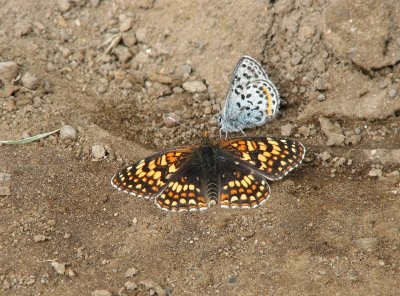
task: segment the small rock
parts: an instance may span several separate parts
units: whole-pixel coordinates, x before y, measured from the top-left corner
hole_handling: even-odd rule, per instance
[[[331,158],[331,154],[327,151],[325,151],[321,153],[320,152],[319,156],[322,161],[326,161],[330,159]]]
[[[60,263],[56,261],[52,261],[51,264],[54,269],[55,270],[57,274],[63,275],[64,274],[66,269],[65,267],[65,263]]]
[[[148,290],[152,289],[156,292],[158,296],[167,296],[166,291],[157,283],[151,280],[142,280],[140,283],[140,284],[145,286]]]
[[[99,6],[100,2],[100,0],[90,0],[91,5],[92,7],[96,7]]]
[[[71,4],[69,0],[57,0],[57,3],[60,11],[62,12],[66,12],[71,9]]]
[[[301,126],[298,130],[299,133],[305,137],[309,137],[310,135],[310,128],[306,126]]]
[[[64,141],[67,140],[75,141],[77,138],[77,132],[73,127],[68,125],[65,125],[61,128],[60,133],[60,140]]]
[[[396,177],[400,176],[400,171],[396,170],[394,171],[393,171],[387,174],[388,177]]]
[[[135,45],[137,41],[134,33],[129,32],[127,33],[123,33],[122,36],[122,40],[123,44],[127,47],[131,47]]]
[[[90,294],[93,296],[112,296],[112,293],[107,290],[95,290]]]
[[[10,82],[18,76],[18,72],[19,68],[18,64],[12,61],[7,61],[9,62],[1,62],[0,65],[0,80],[7,81],[5,82]]]
[[[177,86],[172,89],[172,90],[174,94],[182,94],[183,93],[183,89],[180,87]]]
[[[35,97],[32,99],[33,105],[33,107],[37,108],[41,106],[43,102],[43,100],[39,97],[35,96],[37,97]]]
[[[388,95],[389,93],[389,97],[394,98],[398,95],[398,91],[395,89],[390,89]]]
[[[321,127],[321,129],[323,132],[328,138],[326,145],[329,146],[340,146],[344,144],[345,137],[341,132],[341,128],[331,123],[328,119],[324,117],[320,117],[319,120]]]
[[[91,148],[91,152],[93,157],[97,159],[104,158],[106,155],[106,151],[104,147],[100,145],[93,145]]]
[[[128,281],[124,283],[125,288],[129,291],[130,291],[134,290],[138,288],[137,284],[131,281]]]
[[[166,127],[170,128],[178,125],[179,123],[179,117],[174,113],[166,113],[162,115],[163,123]]]
[[[121,32],[125,32],[129,30],[130,28],[131,30],[132,23],[132,19],[130,18],[126,18],[128,19],[123,20],[120,25],[119,27],[119,31]]]
[[[68,267],[66,271],[66,274],[71,278],[75,277],[76,275],[75,271],[70,267]]]
[[[381,169],[376,168],[372,168],[369,172],[368,175],[371,177],[381,177],[383,174]]]
[[[210,115],[212,112],[212,107],[210,106],[206,106],[204,109],[204,114],[206,115]]]
[[[129,61],[132,57],[132,55],[128,48],[122,45],[118,45],[114,50],[114,54],[116,55],[118,59],[121,63],[125,63]]]
[[[178,66],[175,70],[175,75],[181,77],[181,76],[190,75],[190,74],[192,71],[192,66],[188,64]]]
[[[136,34],[136,38],[138,42],[143,43],[145,42],[147,35],[147,29],[142,27],[143,28],[138,28],[135,33]]]
[[[49,239],[48,237],[44,235],[38,234],[39,235],[34,235],[34,237],[33,238],[35,242],[41,242],[45,241]]]
[[[294,125],[289,123],[287,124],[286,124],[282,126],[281,127],[281,135],[284,137],[290,137],[292,134],[294,127]]]
[[[325,95],[321,93],[321,94],[318,95],[317,100],[317,101],[321,102],[326,100],[326,96]]]
[[[15,35],[16,37],[20,37],[25,36],[32,32],[32,25],[29,23],[18,23],[16,26],[16,30]]]
[[[0,183],[6,183],[11,181],[11,174],[2,172],[0,172]]]
[[[125,277],[130,278],[128,277],[132,277],[138,273],[138,270],[134,267],[132,267],[128,269],[125,274]]]
[[[346,144],[349,145],[353,145],[353,146],[357,144],[361,141],[361,135],[352,135],[348,137],[346,137]]]
[[[185,91],[192,93],[197,93],[206,91],[207,89],[206,85],[201,81],[186,81],[182,86]]]
[[[302,58],[303,58],[301,54],[297,52],[295,52],[292,56],[291,60],[291,64],[294,66],[300,64],[302,60]]]
[[[355,129],[354,127],[354,132],[356,135],[360,135],[362,132],[361,128],[357,127]]]
[[[376,250],[378,244],[378,240],[377,238],[373,238],[367,237],[369,238],[365,238],[359,239],[354,241],[355,245],[360,249],[366,251],[371,252],[375,250]]]
[[[29,72],[27,72],[22,76],[21,81],[23,86],[29,89],[36,89],[38,86],[39,82],[37,77]]]
[[[144,64],[145,64],[149,62],[149,58],[147,54],[144,52],[140,52],[135,56],[135,60],[137,63]]]

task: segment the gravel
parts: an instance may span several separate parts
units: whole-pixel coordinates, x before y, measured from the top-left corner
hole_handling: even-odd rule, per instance
[[[34,235],[33,239],[34,239],[35,242],[41,242],[45,241],[49,239],[50,238],[44,235],[38,234],[39,235]]]
[[[326,96],[324,94],[320,93],[317,98],[317,101],[321,102],[326,100]]]
[[[77,138],[77,132],[73,127],[68,125],[63,125],[60,131],[60,140],[64,141],[68,140],[75,141]]]
[[[121,22],[121,23],[119,27],[119,31],[121,32],[125,32],[131,29],[132,23],[132,19],[130,18],[128,18]]]
[[[397,89],[390,89],[388,95],[389,93],[389,97],[391,98],[395,98],[398,94],[398,93]]]
[[[127,47],[120,45],[114,49],[114,53],[117,57],[118,59],[121,63],[125,63],[127,62],[132,58],[132,54]]]
[[[341,133],[341,129],[340,127],[333,124],[328,119],[324,117],[320,117],[319,120],[323,133],[328,137],[328,139],[326,143],[327,146],[340,146],[344,144],[345,136]]]
[[[32,90],[37,88],[39,84],[39,81],[37,77],[33,74],[29,72],[27,72],[22,76],[21,81],[23,86],[29,89],[33,89]]]
[[[136,37],[137,41],[141,43],[145,43],[147,36],[147,29],[143,27],[142,28],[138,28],[135,33],[136,35]]]
[[[281,135],[284,137],[289,137],[291,136],[293,132],[294,126],[294,125],[289,123],[287,124],[286,124],[282,126],[281,127]]]
[[[66,271],[65,264],[66,263],[60,263],[56,261],[52,261],[51,264],[52,268],[53,267],[56,272],[56,273],[61,275],[65,274],[65,269]]]
[[[134,57],[136,58],[134,58],[136,62],[141,64],[145,64],[149,62],[149,56],[144,52],[140,52]]]
[[[167,127],[170,128],[178,125],[179,119],[179,117],[174,113],[166,113],[162,115],[163,124]]]
[[[18,76],[19,67],[18,64],[12,61],[7,61],[9,62],[1,62],[0,65],[0,80],[10,82]]]
[[[71,6],[71,4],[69,0],[57,0],[57,4],[59,8],[60,11],[62,12],[66,12],[70,10]]]
[[[128,32],[122,34],[122,40],[123,44],[127,47],[131,47],[135,45],[137,41],[134,33]]]
[[[128,277],[132,277],[138,273],[138,270],[134,267],[132,267],[128,269],[125,274],[125,277],[130,278]]]
[[[106,152],[105,148],[101,145],[93,145],[91,148],[91,152],[93,157],[97,159],[100,159],[105,157],[106,156]]]
[[[137,284],[131,281],[126,281],[124,284],[125,288],[129,291],[130,291],[134,290],[138,288]]]
[[[193,81],[186,81],[182,86],[185,91],[192,93],[197,93],[206,91],[207,89],[206,85],[201,81],[197,80]]]
[[[377,168],[373,168],[369,171],[368,175],[371,177],[381,177],[383,174],[382,170]]]
[[[175,70],[175,75],[179,77],[181,77],[186,75],[190,75],[190,74],[192,71],[192,66],[189,64],[179,65]]]

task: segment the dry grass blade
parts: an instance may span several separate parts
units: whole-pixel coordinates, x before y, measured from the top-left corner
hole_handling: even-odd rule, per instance
[[[59,131],[61,129],[59,129],[49,132],[40,134],[30,137],[18,140],[8,140],[0,141],[0,144],[7,144],[12,145],[23,144],[27,144],[46,137]]]

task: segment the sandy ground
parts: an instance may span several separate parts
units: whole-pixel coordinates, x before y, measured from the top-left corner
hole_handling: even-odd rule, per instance
[[[262,1],[162,0],[115,1],[77,0],[42,1],[0,0],[0,140],[16,139],[70,125],[76,133],[62,136],[58,133],[34,143],[16,146],[0,145],[0,295],[7,295],[300,295],[398,295],[400,288],[400,23],[400,5],[399,1],[291,0]],[[194,130],[208,130],[214,138],[219,136],[215,117],[223,105],[230,74],[236,62],[245,53],[259,60],[282,94],[283,103],[279,117],[265,126],[247,131],[249,135],[271,135],[298,139],[308,150],[304,165],[283,180],[271,184],[272,196],[269,202],[254,210],[228,210],[214,207],[205,212],[172,214],[160,211],[154,203],[120,193],[110,186],[110,177],[125,165],[161,149],[201,142]],[[162,116],[170,112],[191,128],[170,125]],[[194,89],[186,86],[188,81],[196,81]]]

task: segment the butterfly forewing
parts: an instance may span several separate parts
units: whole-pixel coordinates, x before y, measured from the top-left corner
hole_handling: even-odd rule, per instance
[[[234,157],[243,163],[259,171],[269,180],[278,180],[282,178],[299,165],[301,164],[305,154],[305,149],[303,145],[297,141],[266,137],[268,138],[239,138],[220,142],[219,145],[223,153]]]
[[[116,174],[114,176],[111,181],[112,185],[121,191],[140,197],[152,198],[162,192],[173,175],[177,173],[184,165],[193,151],[198,147],[194,146],[192,147],[186,147],[178,148],[155,154],[139,161],[125,168]]]
[[[220,197],[219,202],[221,207],[226,208],[255,208],[267,200],[270,194],[270,188],[265,178],[262,174],[248,166],[243,165],[242,163],[234,162],[231,158],[220,155],[218,158],[218,162],[220,177]]]

